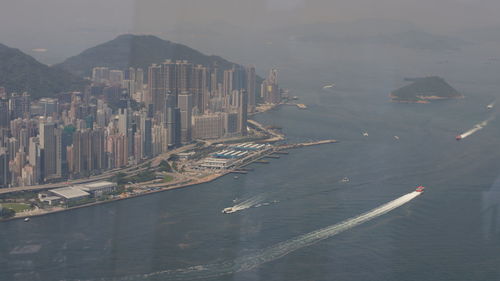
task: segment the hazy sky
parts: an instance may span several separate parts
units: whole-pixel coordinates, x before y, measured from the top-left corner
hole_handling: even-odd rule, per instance
[[[119,34],[132,31],[143,33],[157,33],[182,24],[190,23],[195,25],[218,21],[255,30],[264,28],[269,30],[275,27],[304,23],[350,21],[362,19],[386,19],[407,20],[427,30],[441,33],[466,28],[473,28],[483,26],[500,26],[500,18],[497,13],[500,9],[500,1],[496,0],[0,0],[0,42],[23,50],[35,48],[49,48],[64,53],[90,46],[109,40]]]

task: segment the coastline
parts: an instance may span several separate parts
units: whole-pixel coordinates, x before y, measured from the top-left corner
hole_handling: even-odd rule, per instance
[[[89,203],[71,207],[59,207],[44,209],[36,209],[18,213],[13,217],[4,219],[0,219],[0,222],[25,218],[43,216],[55,213],[93,206],[95,205],[102,204],[139,197],[155,193],[184,188],[211,182],[217,179],[262,159],[274,153],[285,150],[316,145],[331,143],[337,143],[336,140],[331,139],[329,140],[322,140],[314,142],[309,142],[279,145],[257,156],[239,164],[230,170],[226,170],[207,175],[201,178],[193,179],[180,179],[176,182],[170,183],[156,183],[152,181],[137,183],[137,186],[146,187],[154,187],[155,189],[132,194],[123,193],[127,195],[114,198]],[[263,143],[274,143],[285,139],[284,135],[266,127],[254,120],[248,120],[251,125],[255,126],[255,129],[266,133],[269,137],[258,142]],[[134,167],[128,167],[106,174],[106,179],[126,170],[131,170],[135,169],[140,170],[140,168],[147,163],[158,163],[171,153],[178,152],[174,150],[167,153],[148,160]],[[271,106],[269,105],[252,114],[253,115],[269,111],[274,109],[286,103],[280,103]],[[31,191],[53,188],[42,186],[37,188],[33,188]],[[92,181],[96,179],[80,179],[79,182],[83,181]],[[188,149],[189,145],[178,149],[183,150]],[[74,182],[69,183],[60,183],[63,185],[73,184]],[[22,191],[10,191],[13,193]]]
[[[465,96],[464,95],[449,97],[429,96],[417,96],[415,97],[419,99],[417,100],[410,100],[400,99],[399,97],[395,96],[392,93],[388,96],[391,98],[391,102],[398,103],[409,103],[426,104],[430,103],[432,101],[440,100],[461,99],[465,98]]]
[[[168,183],[158,184],[158,187],[166,186],[158,189],[126,196],[127,197],[121,197],[79,205],[74,207],[51,209],[47,209],[34,214],[29,214],[29,212],[33,212],[33,210],[16,214],[16,216],[5,219],[0,219],[0,223],[7,221],[48,215],[65,211],[69,211],[81,208],[89,207],[101,204],[104,204],[149,195],[155,193],[169,191],[198,185],[211,182],[234,172],[234,171],[258,161],[267,156],[280,151],[297,148],[319,145],[332,143],[336,143],[339,141],[332,139],[327,140],[322,140],[314,142],[307,142],[283,145],[269,151],[249,161],[242,163],[230,170],[227,170],[223,172],[211,174],[195,180],[182,181],[177,183]],[[141,184],[147,184],[146,182]]]

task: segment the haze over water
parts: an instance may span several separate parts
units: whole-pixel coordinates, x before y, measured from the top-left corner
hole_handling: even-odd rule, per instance
[[[340,143],[297,149],[267,165],[253,164],[254,171],[235,180],[231,175],[208,184],[34,218],[28,223],[19,220],[0,223],[0,280],[193,280],[498,280],[500,276],[500,232],[498,210],[500,199],[500,178],[499,119],[493,119],[481,130],[459,142],[454,139],[456,135],[491,117],[498,109],[487,110],[486,106],[498,97],[500,64],[486,64],[488,56],[472,47],[455,53],[433,53],[404,50],[366,49],[337,51],[304,44],[289,46],[290,54],[298,57],[290,61],[268,61],[279,66],[281,86],[287,88],[309,107],[307,111],[287,106],[255,117],[258,121],[282,127],[290,142],[336,138]],[[419,185],[427,186],[423,194],[394,210],[323,240],[311,244],[247,270],[233,270],[236,264],[284,242],[355,217],[411,192]],[[428,74],[439,75],[465,95],[465,99],[445,101],[428,104],[397,104],[389,102],[388,93],[401,85],[403,77],[424,76]],[[225,215],[220,210],[234,204],[232,200],[250,198],[265,195],[263,202],[280,202]],[[335,89],[323,90],[322,85],[335,82]],[[349,55],[344,60],[338,52]],[[349,183],[339,182],[349,176]]]

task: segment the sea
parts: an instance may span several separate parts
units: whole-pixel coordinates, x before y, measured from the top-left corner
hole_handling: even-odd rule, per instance
[[[346,281],[377,280],[393,281],[416,280],[500,280],[500,121],[497,117],[498,107],[485,108],[500,96],[500,61],[493,59],[500,56],[494,45],[468,46],[456,51],[415,50],[385,46],[319,46],[306,43],[293,42],[281,47],[287,50],[262,59],[262,69],[275,65],[279,70],[280,85],[309,107],[305,110],[285,105],[254,117],[258,122],[281,127],[288,143],[336,138],[338,143],[294,149],[267,164],[256,163],[249,166],[254,170],[244,175],[222,177],[213,182],[136,198],[32,218],[29,222],[14,220],[0,223],[0,280],[209,280],[234,281],[273,280],[277,281],[330,280]],[[391,103],[389,97],[391,91],[405,84],[403,78],[440,75],[466,98],[419,104]],[[487,119],[486,125],[458,142],[454,136],[467,132]],[[222,209],[237,206],[235,213],[223,214]],[[414,192],[418,185],[426,186],[421,195]],[[335,83],[333,88],[323,89],[324,85]]]

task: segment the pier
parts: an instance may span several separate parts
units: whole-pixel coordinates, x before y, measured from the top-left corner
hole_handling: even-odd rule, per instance
[[[248,171],[243,170],[239,169],[235,169],[237,170],[231,170],[230,173],[239,174],[248,174]]]
[[[266,155],[265,158],[269,158],[278,159],[281,157],[279,155],[269,154],[270,155]]]

